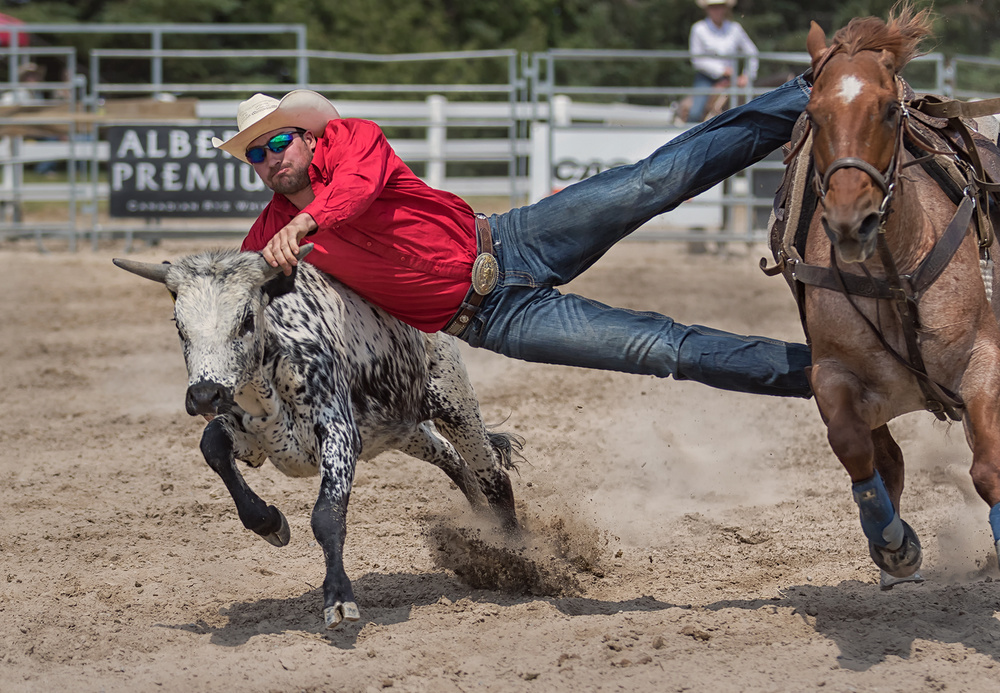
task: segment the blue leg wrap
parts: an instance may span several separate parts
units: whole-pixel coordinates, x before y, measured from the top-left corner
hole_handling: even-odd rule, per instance
[[[995,543],[1000,543],[1000,503],[999,503],[991,507],[989,515],[989,520],[993,536]]]
[[[876,471],[872,478],[852,485],[853,497],[859,508],[861,524],[866,537],[876,545],[894,551],[902,545],[904,537],[903,525],[891,501],[889,494],[879,473]],[[998,521],[1000,521],[1000,511],[998,511]],[[1000,527],[1000,523],[994,527]]]

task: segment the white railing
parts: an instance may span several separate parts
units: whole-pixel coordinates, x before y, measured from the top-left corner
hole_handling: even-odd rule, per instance
[[[561,82],[577,61],[687,61],[690,56],[679,51],[552,51],[525,57],[509,51],[373,56],[300,50],[270,51],[294,67],[295,84],[190,85],[172,81],[164,69],[180,60],[233,59],[234,51],[171,51],[156,47],[146,51],[93,51],[85,84],[45,86],[70,86],[85,109],[72,109],[74,114],[50,119],[84,137],[82,141],[37,141],[13,135],[0,141],[0,235],[90,234],[95,243],[100,234],[242,233],[250,219],[172,222],[168,219],[109,219],[98,213],[111,193],[101,173],[109,157],[108,144],[100,139],[101,127],[112,123],[99,116],[102,101],[162,95],[196,100],[193,117],[186,123],[231,128],[239,101],[257,90],[277,95],[297,86],[307,86],[333,98],[343,116],[369,119],[381,124],[399,155],[432,185],[466,197],[508,198],[512,206],[536,199],[553,188],[553,138],[560,133],[592,132],[595,139],[583,141],[585,147],[610,133],[635,132],[660,142],[687,126],[677,122],[677,100],[693,90],[684,84],[633,87]],[[497,60],[507,65],[507,81],[497,84],[319,84],[306,79],[328,61],[398,63],[472,59]],[[780,159],[771,158],[724,185],[718,195],[685,206],[689,211],[701,204],[714,211],[718,220],[710,222],[721,240],[759,240],[781,169]],[[960,56],[950,61],[933,54],[921,58],[918,90],[950,94],[968,71],[994,70],[1000,76],[1000,61]],[[150,81],[139,84],[110,84],[101,80],[107,61],[143,59],[153,64]],[[66,223],[26,222],[16,214],[24,204],[65,201],[72,211]],[[24,168],[53,159],[65,163],[72,175],[56,181],[24,180]],[[761,53],[762,72],[768,63],[803,68],[809,59],[802,53]],[[0,49],[0,58],[30,58],[42,51],[66,52],[72,49],[20,49]],[[683,240],[693,238],[684,219],[655,237]],[[747,99],[770,88],[759,84],[730,90],[732,100]],[[583,160],[581,176],[604,164]],[[991,95],[965,90],[954,94],[968,99]],[[16,118],[0,118],[0,127],[18,123]],[[462,170],[479,163],[477,176]],[[16,87],[16,76],[5,86]]]

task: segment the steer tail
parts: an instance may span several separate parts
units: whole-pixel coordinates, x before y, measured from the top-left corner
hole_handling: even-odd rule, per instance
[[[505,469],[518,471],[517,462],[525,461],[524,457],[521,453],[524,443],[524,439],[514,434],[488,431],[489,441],[498,455],[501,466]]]

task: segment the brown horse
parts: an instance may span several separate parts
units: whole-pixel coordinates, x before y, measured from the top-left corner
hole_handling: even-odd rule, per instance
[[[962,421],[973,456],[971,475],[978,493],[989,505],[995,541],[1000,537],[1000,334],[980,268],[986,252],[980,249],[969,188],[950,194],[922,165],[935,149],[915,133],[912,95],[898,74],[930,31],[929,15],[904,5],[895,7],[887,22],[874,18],[854,19],[827,44],[823,30],[814,22],[806,42],[812,61],[814,85],[807,109],[817,202],[801,256],[789,262],[790,276],[805,284],[801,306],[814,360],[809,376],[832,449],[849,473],[873,561],[881,568],[884,590],[903,579],[917,579],[922,553],[916,534],[898,515],[904,483],[903,455],[886,426],[891,419],[923,408]]]

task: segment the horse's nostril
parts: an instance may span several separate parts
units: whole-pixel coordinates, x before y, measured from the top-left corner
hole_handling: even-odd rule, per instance
[[[863,216],[851,209],[845,210],[838,208],[825,210],[820,219],[823,229],[831,243],[837,245],[851,241],[866,244],[871,240],[880,227],[882,217],[875,211],[870,211]]]
[[[862,221],[858,233],[859,239],[863,240],[867,239],[879,230],[880,222],[880,216],[875,213],[869,213]]]

